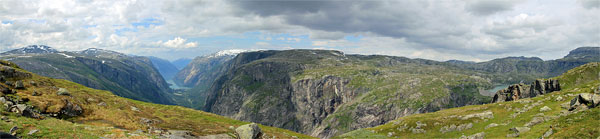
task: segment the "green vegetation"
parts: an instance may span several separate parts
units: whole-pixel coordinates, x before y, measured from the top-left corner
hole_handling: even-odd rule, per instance
[[[205,112],[179,106],[174,106],[155,104],[119,97],[107,91],[92,89],[66,80],[49,78],[33,74],[33,77],[24,80],[26,89],[18,91],[13,97],[17,97],[21,100],[26,101],[36,109],[45,112],[58,112],[65,104],[64,99],[82,107],[84,112],[82,115],[64,120],[48,117],[40,120],[18,116],[12,113],[1,111],[2,115],[8,117],[12,122],[0,121],[0,131],[7,132],[13,125],[23,129],[18,131],[18,136],[25,138],[62,138],[66,137],[81,138],[96,138],[100,137],[119,138],[128,137],[132,138],[141,137],[155,137],[156,135],[147,133],[151,128],[155,128],[173,130],[187,130],[198,136],[218,134],[233,134],[233,130],[229,129],[229,125],[235,127],[248,123]],[[295,136],[302,138],[311,138],[311,137],[286,130],[261,125],[263,132],[268,136],[274,136],[288,138]],[[70,91],[71,96],[62,96],[56,94],[58,88],[65,88]],[[158,122],[151,124],[142,123],[142,118],[157,120]],[[39,132],[29,135],[29,130],[39,130]],[[36,85],[29,84],[30,80],[36,82]],[[33,95],[34,91],[42,95]],[[136,130],[141,130],[145,132],[136,132]],[[19,71],[28,72],[23,70],[18,69]]]
[[[553,133],[549,138],[595,138],[600,136],[600,131],[597,127],[600,123],[597,117],[600,117],[600,108],[595,108],[577,113],[565,114],[569,112],[560,106],[569,103],[578,93],[593,93],[593,89],[600,87],[600,63],[590,63],[571,70],[556,78],[560,81],[563,90],[540,96],[514,101],[481,105],[475,105],[448,109],[430,113],[412,115],[396,119],[380,126],[356,130],[336,137],[334,138],[386,138],[390,137],[399,138],[455,138],[472,135],[479,133],[484,133],[485,138],[506,138],[508,134],[514,133],[508,129],[515,127],[522,127],[529,122],[533,121],[534,117],[544,117],[543,121],[530,127],[530,131],[522,133],[517,137],[522,138],[538,138],[548,131],[552,129]],[[454,125],[468,124],[470,122],[473,126],[460,131],[451,131],[443,133],[442,128]],[[493,112],[493,117],[481,118],[479,117],[466,119],[460,118],[471,114],[485,113],[486,112]],[[425,133],[412,132],[411,128],[417,128],[417,122],[424,124],[420,129],[424,129]],[[540,111],[541,108],[547,106],[552,110],[544,111]],[[493,123],[498,126],[489,126]],[[523,111],[518,115],[518,111]],[[531,108],[526,110],[527,106]]]

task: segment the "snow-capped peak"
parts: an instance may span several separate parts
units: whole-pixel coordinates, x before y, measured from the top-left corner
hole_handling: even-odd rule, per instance
[[[229,50],[223,50],[212,54],[207,57],[209,58],[216,57],[227,56],[225,55],[234,56],[240,53],[252,51],[254,50],[250,50],[236,49],[231,49]]]
[[[9,54],[39,54],[50,53],[54,53],[58,52],[57,50],[45,45],[30,45],[25,47],[13,50],[4,53]]]

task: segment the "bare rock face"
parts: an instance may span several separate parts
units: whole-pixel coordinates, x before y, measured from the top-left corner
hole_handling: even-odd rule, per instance
[[[518,84],[510,85],[508,88],[500,90],[495,94],[492,103],[510,101],[517,100],[523,98],[529,98],[561,90],[559,81],[555,79],[539,79],[535,81],[530,85],[520,84]]]
[[[530,88],[531,87],[527,85],[520,83],[522,84],[517,84],[511,85],[507,88],[505,89],[499,90],[494,96],[492,103],[498,102],[502,102],[509,101],[517,100],[522,97],[527,96],[529,96]]]

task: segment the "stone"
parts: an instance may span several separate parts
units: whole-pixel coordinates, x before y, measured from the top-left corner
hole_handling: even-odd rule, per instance
[[[554,100],[557,101],[563,101],[565,99],[563,97],[559,96]]]
[[[101,102],[96,105],[106,107],[108,105],[104,102]]]
[[[30,81],[30,83],[28,83],[32,86],[37,86],[37,83],[34,81]]]
[[[43,94],[36,92],[38,91],[33,91],[32,96],[41,96]]]
[[[236,139],[226,134],[217,134],[215,135],[211,135],[201,136],[197,138],[199,139]]]
[[[387,137],[392,137],[394,134],[394,132],[388,132]]]
[[[23,83],[23,81],[19,80],[20,81],[16,81],[15,84],[14,88],[17,89],[25,89],[25,87]]]
[[[58,92],[57,90],[57,95],[70,96],[70,94],[68,90],[64,88],[59,88]]]
[[[75,117],[80,115],[83,114],[83,109],[78,105],[71,102],[67,100],[63,100],[65,101],[65,106],[61,108],[59,115],[59,117],[64,119],[72,117]]]
[[[477,133],[469,136],[464,136],[464,135],[459,138],[462,139],[484,139],[485,137],[485,132],[479,132],[481,133]]]
[[[540,123],[544,122],[544,118],[542,117],[535,117],[533,118],[532,119],[532,120],[524,125],[524,126],[529,127],[536,125]]]
[[[547,106],[545,106],[541,108],[540,111],[540,112],[544,112],[552,110],[552,109]]]
[[[543,134],[543,138],[546,138],[552,135],[553,133],[553,129],[551,128]]]
[[[463,116],[459,119],[464,120],[466,120],[472,118],[477,118],[484,119],[488,118],[489,119],[494,117],[492,112],[490,111],[486,111],[486,112],[471,114]]]
[[[486,129],[494,127],[499,126],[499,125],[495,123],[492,123],[488,125],[484,128]]]
[[[16,132],[20,129],[16,126],[13,126],[9,131],[10,134],[14,136],[18,133]]]
[[[515,128],[511,128],[510,131],[513,131],[515,133],[520,133],[518,134],[522,133],[527,132],[531,129],[528,127],[513,127]]]
[[[137,107],[131,106],[130,105],[130,109],[133,111],[140,112],[140,111]]]
[[[473,124],[471,123],[467,123],[469,124],[462,124],[458,126],[457,126],[456,130],[459,131],[460,131],[472,128]]]
[[[409,130],[414,134],[426,133],[427,132],[423,129],[411,128]]]
[[[194,136],[191,131],[181,130],[168,130],[166,134],[163,134],[164,139],[165,138],[172,139],[188,139],[195,138],[195,134]]]
[[[255,123],[250,123],[252,124],[248,124],[240,126],[235,130],[237,134],[239,139],[257,139],[262,136],[263,133],[262,132],[258,125]]]
[[[10,81],[5,81],[5,84],[10,87],[10,86],[14,86],[14,82]]]
[[[571,100],[570,105],[569,111],[572,111],[578,109],[582,109],[593,108],[599,105],[600,105],[600,95],[589,93],[582,93],[578,95],[576,95],[578,96]]]
[[[30,130],[28,133],[28,135],[32,135],[38,132],[40,130],[35,129],[34,130]]]

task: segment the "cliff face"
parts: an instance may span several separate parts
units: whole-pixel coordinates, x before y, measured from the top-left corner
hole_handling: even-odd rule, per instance
[[[526,98],[536,97],[536,96],[545,94],[550,93],[554,91],[560,91],[561,89],[560,85],[558,80],[554,79],[549,79],[547,80],[543,79],[539,79],[534,81],[531,85],[519,84],[510,85],[508,88],[500,90],[495,94],[493,100],[492,98],[492,103],[510,101]]]
[[[466,73],[459,70],[446,68],[433,61],[417,60],[396,57],[347,55],[337,51],[309,50],[291,50],[287,51],[265,51],[242,53],[230,61],[223,67],[225,71],[214,83],[207,92],[208,96],[204,110],[241,120],[250,121],[272,126],[284,128],[325,138],[355,129],[379,125],[396,118],[417,113],[428,112],[452,107],[489,102],[489,98],[479,95],[477,88],[490,85],[489,81],[477,76],[469,76],[475,73]]]
[[[156,57],[148,57],[151,61],[153,66],[155,67],[165,80],[171,80],[177,74],[179,70],[178,71],[177,67],[167,60]]]

